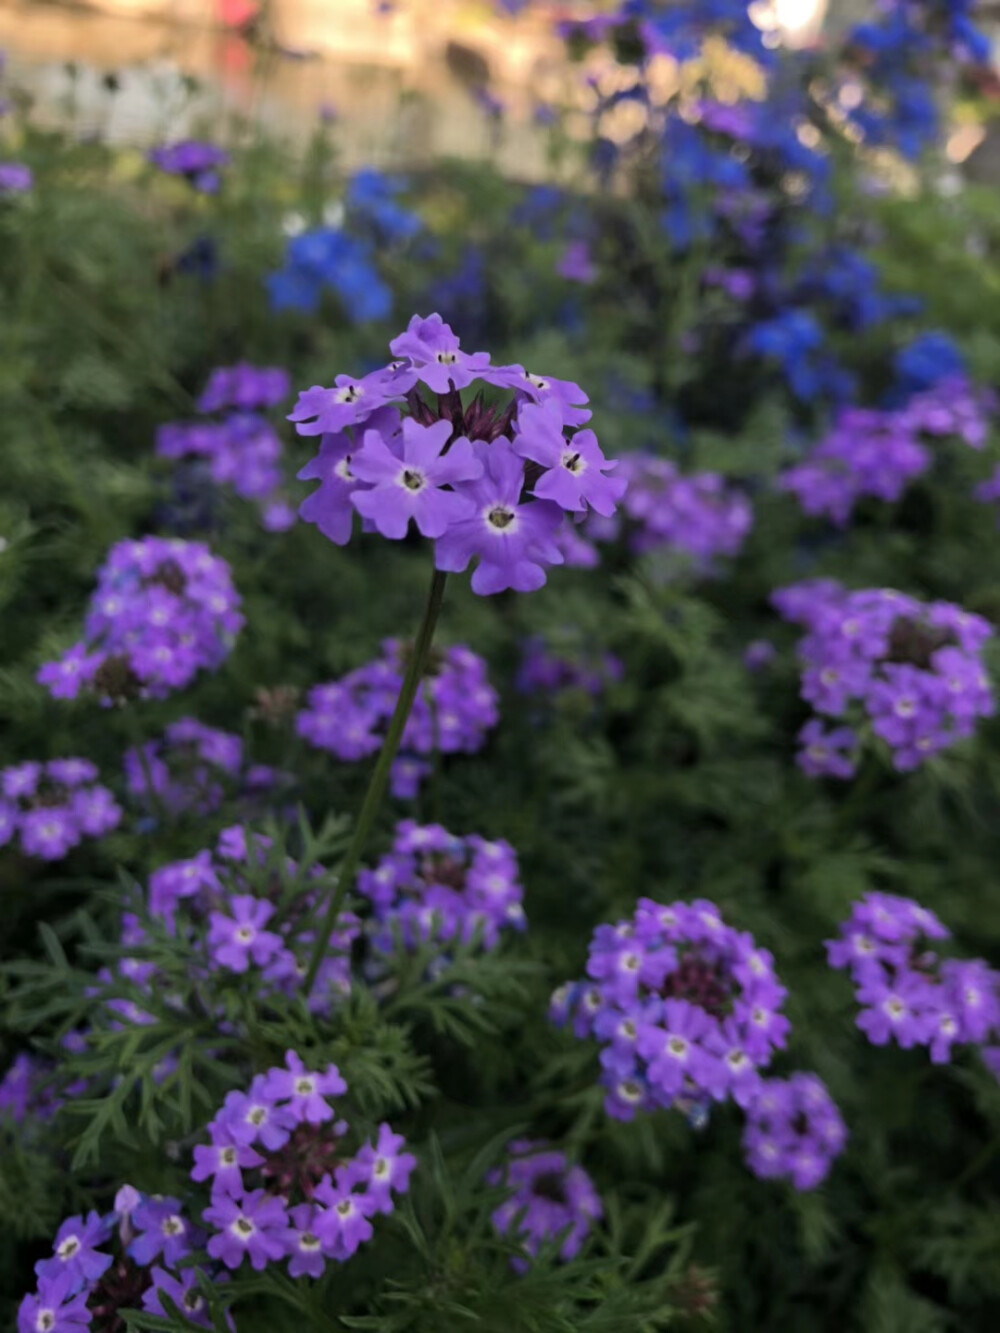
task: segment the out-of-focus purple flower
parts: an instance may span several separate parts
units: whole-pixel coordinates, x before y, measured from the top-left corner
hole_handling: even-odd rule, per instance
[[[467,944],[477,938],[485,949],[497,948],[502,929],[524,929],[523,894],[516,852],[506,840],[489,841],[475,834],[458,838],[439,825],[421,826],[409,819],[398,824],[392,849],[373,870],[362,870],[358,881],[359,891],[371,900],[375,916],[374,947],[387,954],[393,950],[397,932],[410,949],[432,940],[444,943],[457,939]]]
[[[182,177],[198,192],[209,194],[216,193],[221,185],[220,169],[230,163],[231,157],[227,151],[211,143],[192,140],[184,140],[173,144],[151,150],[148,155],[149,161],[165,173]]]
[[[586,241],[578,240],[569,243],[559,260],[556,267],[557,273],[566,280],[587,285],[593,283],[597,275],[597,269],[591,257],[590,248]]]
[[[476,753],[484,744],[486,732],[498,722],[498,697],[488,680],[486,662],[463,645],[433,652],[403,735],[399,756],[393,765],[392,792],[403,799],[415,791],[428,768],[421,760],[434,754]],[[409,647],[400,640],[387,640],[383,645],[383,656],[337,681],[313,687],[308,697],[308,707],[297,716],[297,730],[304,739],[346,761],[355,761],[378,751],[402,689]]]
[[[201,543],[155,537],[116,543],[98,574],[98,583],[85,624],[85,639],[59,660],[45,664],[36,677],[56,698],[71,698],[87,687],[106,703],[122,703],[138,697],[165,697],[174,690],[186,687],[202,669],[216,670],[229,654],[243,621],[229,566]]]
[[[34,185],[34,179],[32,169],[25,164],[9,162],[4,163],[0,162],[0,196],[31,193]]]
[[[109,789],[96,782],[97,769],[89,760],[75,758],[53,760],[46,764],[32,762],[0,769],[0,790],[4,795],[0,802],[0,847],[19,835],[21,848],[27,855],[46,860],[59,860],[86,837],[102,837],[119,825],[123,813]]]
[[[528,1255],[534,1258],[544,1244],[562,1237],[558,1256],[564,1261],[572,1260],[581,1250],[594,1225],[603,1215],[601,1200],[589,1175],[579,1166],[571,1165],[565,1154],[540,1141],[518,1140],[510,1144],[508,1159],[503,1168],[495,1170],[488,1178],[489,1184],[506,1187],[510,1197],[493,1212],[492,1223],[498,1233],[516,1240]],[[514,1258],[513,1263],[517,1271],[526,1271],[529,1265],[525,1259]]]
[[[763,1079],[746,1109],[747,1122],[743,1137],[743,1144],[749,1169],[762,1179],[789,1178],[797,1190],[806,1191],[816,1188],[827,1176],[834,1160],[842,1152],[847,1140],[847,1130],[839,1111],[822,1081],[814,1074],[796,1073],[788,1079]]]
[[[833,581],[812,581],[778,590],[771,599],[784,618],[803,624],[808,630],[797,651],[803,664],[802,695],[819,714],[856,724],[855,733],[866,718],[873,734],[889,746],[897,770],[912,770],[935,754],[974,732],[976,719],[993,714],[995,702],[982,660],[982,649],[993,630],[987,621],[948,602],[923,603],[890,588],[850,592]],[[854,741],[842,728],[835,743],[815,723],[803,732],[803,768],[847,777],[853,774]],[[808,758],[808,747],[819,745],[826,755]],[[836,751],[852,753],[849,766],[844,754],[833,755]]]

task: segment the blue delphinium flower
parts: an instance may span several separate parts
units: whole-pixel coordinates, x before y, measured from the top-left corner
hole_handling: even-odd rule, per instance
[[[355,173],[350,183],[346,201],[348,212],[357,216],[360,221],[370,224],[381,240],[399,242],[410,240],[421,231],[423,223],[418,215],[401,207],[395,200],[404,187],[403,183],[380,172],[376,168],[366,167]]]
[[[392,309],[392,293],[375,268],[370,242],[354,237],[337,227],[321,227],[299,234],[289,242],[285,267],[267,278],[272,305],[276,310],[295,309],[310,313],[318,311],[324,289],[330,288],[336,292],[353,322],[362,323],[385,318]]]

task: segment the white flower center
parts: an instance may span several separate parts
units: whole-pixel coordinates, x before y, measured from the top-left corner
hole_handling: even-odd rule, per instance
[[[238,929],[236,933],[237,939],[242,943],[248,943],[252,942],[256,933],[253,927],[247,926],[243,926]]]
[[[162,1222],[162,1230],[164,1235],[169,1237],[183,1234],[185,1230],[185,1226],[183,1221],[178,1215],[170,1215]]]
[[[269,1117],[268,1107],[257,1105],[252,1108],[247,1116],[247,1120],[252,1124],[258,1127],[266,1123]]]
[[[237,1164],[237,1153],[235,1147],[229,1146],[223,1148],[220,1152],[219,1157],[220,1165],[224,1167],[231,1167]]]
[[[54,1311],[49,1308],[44,1308],[39,1311],[36,1320],[36,1329],[41,1333],[49,1333],[56,1327],[56,1316]]]
[[[351,456],[347,455],[337,463],[333,470],[335,475],[346,481],[354,481],[355,477],[350,468]]]
[[[458,359],[457,353],[453,351],[447,352],[437,352],[435,358],[438,363],[444,365],[451,365],[456,363]]]
[[[425,487],[427,483],[425,475],[418,469],[406,467],[400,474],[399,480],[401,485],[413,492],[418,492]]]
[[[348,385],[337,390],[334,395],[335,401],[339,403],[353,403],[364,396],[364,389],[358,385]]]
[[[336,1205],[336,1211],[340,1216],[345,1218],[351,1215],[354,1210],[354,1204],[352,1199],[345,1199]]]
[[[579,452],[574,451],[570,448],[563,452],[561,462],[563,467],[573,475],[580,475],[587,469],[587,463]]]
[[[302,1251],[313,1252],[319,1250],[321,1242],[312,1232],[307,1232],[300,1236],[299,1242],[299,1246]]]
[[[296,1080],[295,1087],[296,1095],[305,1097],[313,1095],[316,1090],[315,1080],[310,1076],[304,1076]]]
[[[81,1247],[81,1243],[78,1237],[74,1236],[70,1236],[61,1242],[56,1251],[56,1256],[64,1262],[73,1258],[79,1251]]]
[[[375,1160],[373,1174],[379,1178],[384,1178],[389,1172],[389,1162],[384,1158],[380,1157]]]
[[[642,1096],[642,1089],[640,1085],[634,1081],[628,1080],[621,1083],[618,1087],[618,1092],[622,1099],[628,1102],[638,1102]]]
[[[245,1243],[256,1231],[255,1224],[247,1216],[240,1214],[231,1225],[230,1230],[240,1241]]]
[[[916,705],[913,700],[904,698],[896,702],[894,710],[899,717],[907,718],[912,716],[916,710]]]
[[[670,1054],[678,1058],[683,1058],[688,1053],[688,1042],[684,1039],[675,1035],[668,1041],[667,1048]]]
[[[509,506],[498,503],[489,509],[486,516],[489,524],[498,531],[511,530],[516,523],[517,517],[515,510]]]

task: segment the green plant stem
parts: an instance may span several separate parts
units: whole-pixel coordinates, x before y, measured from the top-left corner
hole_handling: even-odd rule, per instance
[[[304,991],[307,996],[311,991],[346,897],[352,886],[373,824],[382,802],[393,762],[396,756],[428,658],[445,590],[446,574],[435,569],[423,618],[416,639],[399,698],[358,815],[353,835],[337,874],[336,884],[316,936],[312,957],[304,982]]]

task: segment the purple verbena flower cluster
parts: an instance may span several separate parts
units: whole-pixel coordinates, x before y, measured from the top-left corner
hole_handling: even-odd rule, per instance
[[[896,770],[911,771],[933,755],[973,733],[977,718],[993,714],[995,702],[982,660],[982,649],[993,628],[982,618],[947,602],[925,603],[889,588],[850,592],[832,580],[812,580],[777,590],[771,601],[786,619],[805,626],[809,631],[797,649],[803,663],[802,696],[823,717],[846,720],[844,726],[830,730],[815,718],[801,731],[799,763],[810,776],[853,777],[862,741],[860,726],[866,718],[874,735],[890,746]]]
[[[564,1261],[572,1260],[581,1250],[594,1225],[603,1216],[603,1207],[593,1181],[582,1167],[571,1165],[565,1154],[540,1141],[516,1140],[509,1145],[509,1157],[505,1165],[488,1174],[488,1183],[508,1189],[511,1196],[492,1213],[492,1223],[498,1234],[516,1239],[528,1256],[535,1257],[544,1244],[563,1237],[558,1256]],[[512,1262],[517,1271],[524,1272],[530,1266],[527,1258],[515,1257]]]
[[[475,939],[488,951],[498,946],[503,929],[524,929],[523,893],[516,851],[504,840],[489,841],[476,834],[458,837],[439,825],[420,826],[410,819],[398,824],[392,848],[374,868],[360,871],[358,887],[374,908],[373,943],[382,953],[393,950],[397,930],[406,946],[413,949],[429,941],[470,943]]]
[[[157,430],[157,454],[173,460],[188,459],[203,460],[213,484],[229,487],[241,498],[254,501],[259,507],[263,526],[270,531],[285,531],[296,522],[295,510],[284,495],[283,442],[271,422],[261,413],[287,396],[290,385],[288,374],[283,369],[242,364],[214,369],[197,407],[202,414],[225,413],[220,419],[168,422]]]
[[[405,1140],[383,1122],[375,1143],[367,1142],[350,1157],[342,1143],[350,1128],[338,1114],[334,1100],[348,1091],[346,1082],[332,1063],[323,1070],[309,1068],[294,1051],[287,1051],[286,1064],[256,1076],[247,1092],[231,1092],[209,1127],[210,1145],[195,1146],[194,1181],[212,1180],[212,1200],[202,1217],[213,1229],[207,1244],[208,1253],[234,1271],[247,1260],[256,1271],[286,1260],[291,1277],[320,1277],[328,1262],[345,1262],[373,1235],[372,1217],[394,1211],[393,1193],[406,1192],[417,1158],[404,1150]]]
[[[50,861],[59,860],[87,837],[98,838],[117,828],[123,814],[111,791],[97,781],[98,771],[94,764],[84,758],[64,758],[46,762],[26,762],[0,770],[0,847],[10,843],[18,834],[21,849],[27,855]]]
[[[199,1279],[213,1281],[215,1274],[190,1263],[190,1257],[201,1244],[204,1236],[186,1217],[179,1198],[143,1194],[127,1185],[118,1191],[113,1212],[104,1216],[94,1212],[64,1220],[54,1239],[52,1257],[36,1262],[37,1291],[24,1297],[18,1312],[18,1333],[82,1333],[86,1330],[124,1329],[123,1311],[139,1309],[164,1317],[168,1314],[161,1297],[167,1295],[195,1328],[218,1328],[210,1319],[206,1302],[199,1289]]]
[[[771,953],[757,946],[751,936],[726,925],[715,905],[704,900],[666,905],[642,897],[632,919],[598,927],[591,944],[587,970],[590,980],[564,985],[553,996],[550,1015],[559,1026],[570,1022],[577,1037],[595,1036],[602,1044],[601,1060],[608,1113],[618,1119],[631,1120],[637,1111],[676,1106],[687,1111],[732,1098],[741,1106],[749,1105],[760,1083],[760,1072],[785,1043],[790,1024],[780,1011],[787,993],[775,974]]]
[[[1000,464],[996,468],[991,477],[977,487],[974,493],[976,499],[983,503],[1000,503]]]
[[[301,506],[300,515],[340,546],[350,541],[356,511],[367,528],[395,541],[406,537],[411,525],[435,543],[436,568],[460,574],[477,559],[472,590],[485,596],[509,589],[531,592],[546,583],[546,566],[565,563],[558,539],[560,531],[590,510],[610,518],[624,492],[625,482],[608,474],[616,464],[604,457],[594,432],[583,426],[590,416],[586,396],[575,383],[536,376],[518,365],[492,366],[488,353],[464,353],[455,334],[439,315],[412,318],[406,332],[390,343],[395,362],[358,380],[341,374],[333,388],[314,387],[304,392],[291,416],[301,434],[323,436],[319,454],[299,475],[322,484]],[[465,401],[461,393],[478,381],[510,396],[496,404],[481,391]]]
[[[417,795],[422,781],[432,771],[428,759],[434,754],[474,753],[482,748],[487,732],[499,722],[498,695],[488,680],[486,662],[465,646],[432,650],[391,773],[391,791],[395,797],[409,800]],[[345,675],[341,680],[315,686],[308,695],[307,707],[297,715],[297,730],[306,741],[348,763],[374,754],[380,747],[402,690],[411,646],[403,640],[385,640],[381,657]]]
[[[116,543],[98,574],[98,583],[85,624],[83,640],[58,659],[42,666],[37,678],[56,699],[74,698],[84,689],[92,690],[103,702],[120,703],[139,697],[161,698],[190,684],[200,670],[216,670],[226,659],[244,622],[229,565],[202,543],[153,537]]]
[[[745,1109],[747,1121],[743,1136],[743,1143],[747,1164],[753,1173],[763,1179],[787,1178],[799,1192],[814,1189],[826,1178],[833,1163],[843,1150],[848,1136],[843,1118],[821,1079],[811,1073],[796,1073],[787,1079],[763,1079],[755,1095]]]
[[[314,937],[311,915],[324,871],[316,869],[317,892],[301,886],[289,899],[268,839],[238,825],[222,831],[215,854],[206,849],[191,858],[162,866],[149,877],[148,910],[173,933],[184,933],[192,942],[193,968],[242,975],[254,969],[261,983],[261,994],[278,993],[290,996],[299,994]],[[357,918],[346,909],[339,917],[307,1004],[316,1012],[325,1011],[350,991],[350,948],[361,929]],[[131,943],[142,943],[143,929],[134,919],[126,923]],[[294,862],[285,861],[286,878],[293,879],[299,869]],[[131,966],[146,971],[153,965],[133,962]]]
[[[62,1100],[46,1085],[52,1071],[41,1059],[32,1053],[21,1052],[14,1060],[0,1080],[0,1116],[8,1116],[16,1123],[43,1123],[52,1117],[62,1104]]]
[[[826,943],[830,966],[850,972],[861,1011],[856,1022],[872,1043],[881,1047],[894,1040],[902,1047],[926,1046],[934,1063],[948,1063],[955,1044],[981,1044],[1000,1036],[1000,975],[981,960],[940,959],[929,946],[930,942],[949,938],[949,932],[936,915],[910,899],[873,891],[856,904],[848,921],[842,924],[838,938]]]
[[[241,736],[206,726],[194,718],[185,717],[169,724],[161,741],[149,741],[141,749],[130,749],[125,753],[124,764],[128,792],[140,803],[175,814],[190,811],[206,814],[217,810],[223,803],[228,789],[240,783],[244,791],[259,793],[293,780],[290,775],[265,765],[251,765],[244,770],[244,746]]]
[[[212,194],[219,190],[221,183],[220,169],[230,163],[231,157],[227,151],[211,143],[192,140],[185,140],[151,150],[148,155],[148,160],[165,173],[182,177],[199,193]]]
[[[996,403],[994,394],[977,388],[963,375],[946,377],[924,391],[913,395],[902,408],[890,411],[860,408],[842,409],[829,432],[804,461],[781,475],[778,486],[794,494],[807,515],[826,517],[839,526],[846,526],[858,501],[866,496],[895,503],[913,480],[929,470],[934,456],[925,439],[956,436],[975,449],[983,447]]]
[[[682,474],[671,460],[640,452],[622,456],[618,473],[628,485],[621,508],[630,549],[640,554],[668,549],[682,553],[707,573],[717,557],[738,555],[753,525],[753,511],[748,499],[716,473]],[[609,522],[600,518],[588,520],[587,531],[599,540],[615,540],[621,531],[619,522]]]

